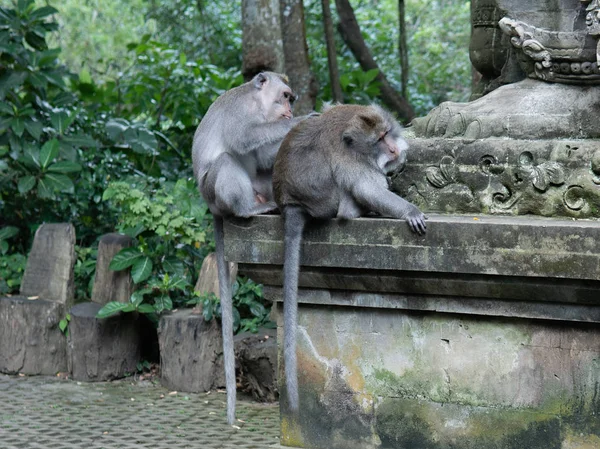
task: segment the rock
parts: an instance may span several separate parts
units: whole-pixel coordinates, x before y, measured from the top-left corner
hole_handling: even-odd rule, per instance
[[[74,298],[75,228],[70,224],[44,224],[37,230],[27,263],[21,287],[21,296],[0,297],[0,372],[13,373],[53,375],[67,369],[66,339],[59,327],[60,320],[65,318],[67,309],[73,302]]]
[[[137,364],[140,360],[140,340],[138,316],[132,313],[124,313],[104,319],[95,318],[102,305],[90,302],[75,305],[71,310],[71,319],[69,324],[68,347],[68,367],[74,380],[85,381],[105,381],[123,377],[136,371]]]
[[[195,288],[196,291],[202,294],[213,293],[219,298],[219,286],[218,273],[215,253],[211,253],[206,256],[203,262]],[[238,268],[236,263],[229,262],[229,267],[231,283],[233,284],[237,276]],[[199,304],[193,309],[195,313],[201,314],[202,310],[201,304]]]
[[[248,332],[237,335],[234,339],[236,359],[239,370],[239,376],[241,380],[242,390],[251,394],[255,400],[271,402],[277,400],[278,396],[277,381],[277,333],[275,329],[260,329],[257,334]]]
[[[132,239],[128,236],[116,233],[110,233],[103,236],[99,243],[95,278],[91,301],[103,305],[111,301],[116,301],[125,303],[129,302],[133,290],[133,286],[129,270],[114,271],[109,268],[110,263],[115,255],[124,248],[131,246]]]
[[[161,370],[161,384],[170,390],[193,392],[210,391],[225,384],[222,357],[222,341],[221,328],[215,320],[209,322],[205,321],[204,317],[189,310],[181,310],[161,316],[158,332],[159,338]]]

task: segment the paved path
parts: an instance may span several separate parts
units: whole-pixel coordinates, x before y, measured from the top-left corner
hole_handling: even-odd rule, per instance
[[[277,405],[265,405],[247,400],[238,400],[239,429],[227,426],[225,416],[225,394],[214,392],[206,394],[173,393],[149,381],[124,380],[106,383],[84,383],[48,377],[27,377],[0,375],[0,449],[38,448],[43,449],[112,449],[125,448],[173,449],[184,448],[215,449],[219,448],[252,449],[278,448],[279,421]]]

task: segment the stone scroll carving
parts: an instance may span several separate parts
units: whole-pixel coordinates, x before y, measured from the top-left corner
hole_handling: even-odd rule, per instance
[[[568,141],[564,140],[540,141],[513,140],[508,145],[506,140],[488,140],[471,142],[436,139],[415,139],[410,141],[411,151],[406,165],[401,173],[392,177],[393,190],[426,211],[448,213],[479,213],[520,215],[527,214],[584,218],[600,217],[600,150],[594,141]]]
[[[585,29],[569,31],[557,31],[536,27],[524,22],[507,17],[502,18],[499,22],[500,29],[510,37],[510,42],[517,52],[517,57],[520,65],[529,78],[539,79],[545,81],[572,84],[600,84],[600,72],[599,68],[600,56],[600,0],[581,0],[582,5],[586,8]]]

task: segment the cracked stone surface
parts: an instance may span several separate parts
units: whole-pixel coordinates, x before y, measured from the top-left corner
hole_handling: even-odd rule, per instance
[[[196,448],[211,449],[221,448],[252,449],[279,448],[279,409],[277,404],[262,404],[238,397],[238,428],[227,426],[225,415],[225,395],[218,392],[196,394],[171,392],[149,381],[136,381],[132,378],[113,382],[84,383],[50,377],[24,377],[0,375],[0,448],[7,449],[37,448],[42,449],[117,449],[149,448],[156,449]]]

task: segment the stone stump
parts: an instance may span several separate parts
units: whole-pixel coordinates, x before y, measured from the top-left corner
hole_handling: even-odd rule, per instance
[[[274,329],[261,329],[255,334],[247,332],[237,335],[234,340],[236,361],[238,359],[240,375],[242,386],[242,391],[251,394],[255,400],[269,402],[278,400],[277,373],[278,362],[277,359],[277,331]]]
[[[161,375],[161,384],[171,390],[191,392],[199,392],[208,391],[225,385],[224,372],[222,357],[222,339],[221,328],[215,320],[207,322],[202,315],[196,314],[189,310],[181,310],[161,316],[158,332],[159,336]]]
[[[74,299],[74,279],[73,268],[75,261],[75,228],[70,224],[43,224],[36,232],[31,251],[28,258],[19,296],[0,297],[0,372],[11,374],[15,373],[52,375],[67,369],[66,346],[66,338],[59,328],[59,323],[65,316]]]
[[[139,322],[137,314],[127,313],[103,319],[95,318],[102,305],[91,302],[76,304],[71,310],[71,320],[69,326],[69,352],[68,365],[73,379],[81,381],[105,381],[123,377],[134,372],[140,359]]]
[[[99,245],[95,280],[92,295],[92,302],[78,304],[71,309],[71,320],[69,325],[68,348],[68,367],[73,379],[81,381],[104,381],[122,377],[135,371],[141,356],[140,327],[140,316],[129,313],[102,319],[96,318],[97,312],[109,301],[128,302],[133,290],[133,285],[129,271],[114,271],[109,268],[112,258],[122,249],[131,246],[131,238],[120,234],[112,233],[102,236]]]
[[[110,233],[103,236],[99,243],[96,268],[96,272],[92,296],[92,302],[103,305],[111,301],[116,301],[125,303],[129,302],[133,289],[133,283],[130,275],[129,270],[115,271],[109,268],[110,263],[115,255],[124,248],[131,247],[132,239],[128,236],[116,233]]]
[[[206,322],[202,314],[202,308],[200,304],[192,310],[184,310],[162,316],[159,325],[159,341],[161,364],[161,384],[170,389],[191,392],[207,391],[225,385],[224,372],[222,357],[222,335],[221,326],[214,320]],[[195,290],[201,293],[214,293],[218,298],[219,294],[218,276],[215,253],[206,256],[203,262]],[[237,264],[230,264],[230,277],[233,284],[237,274]]]

